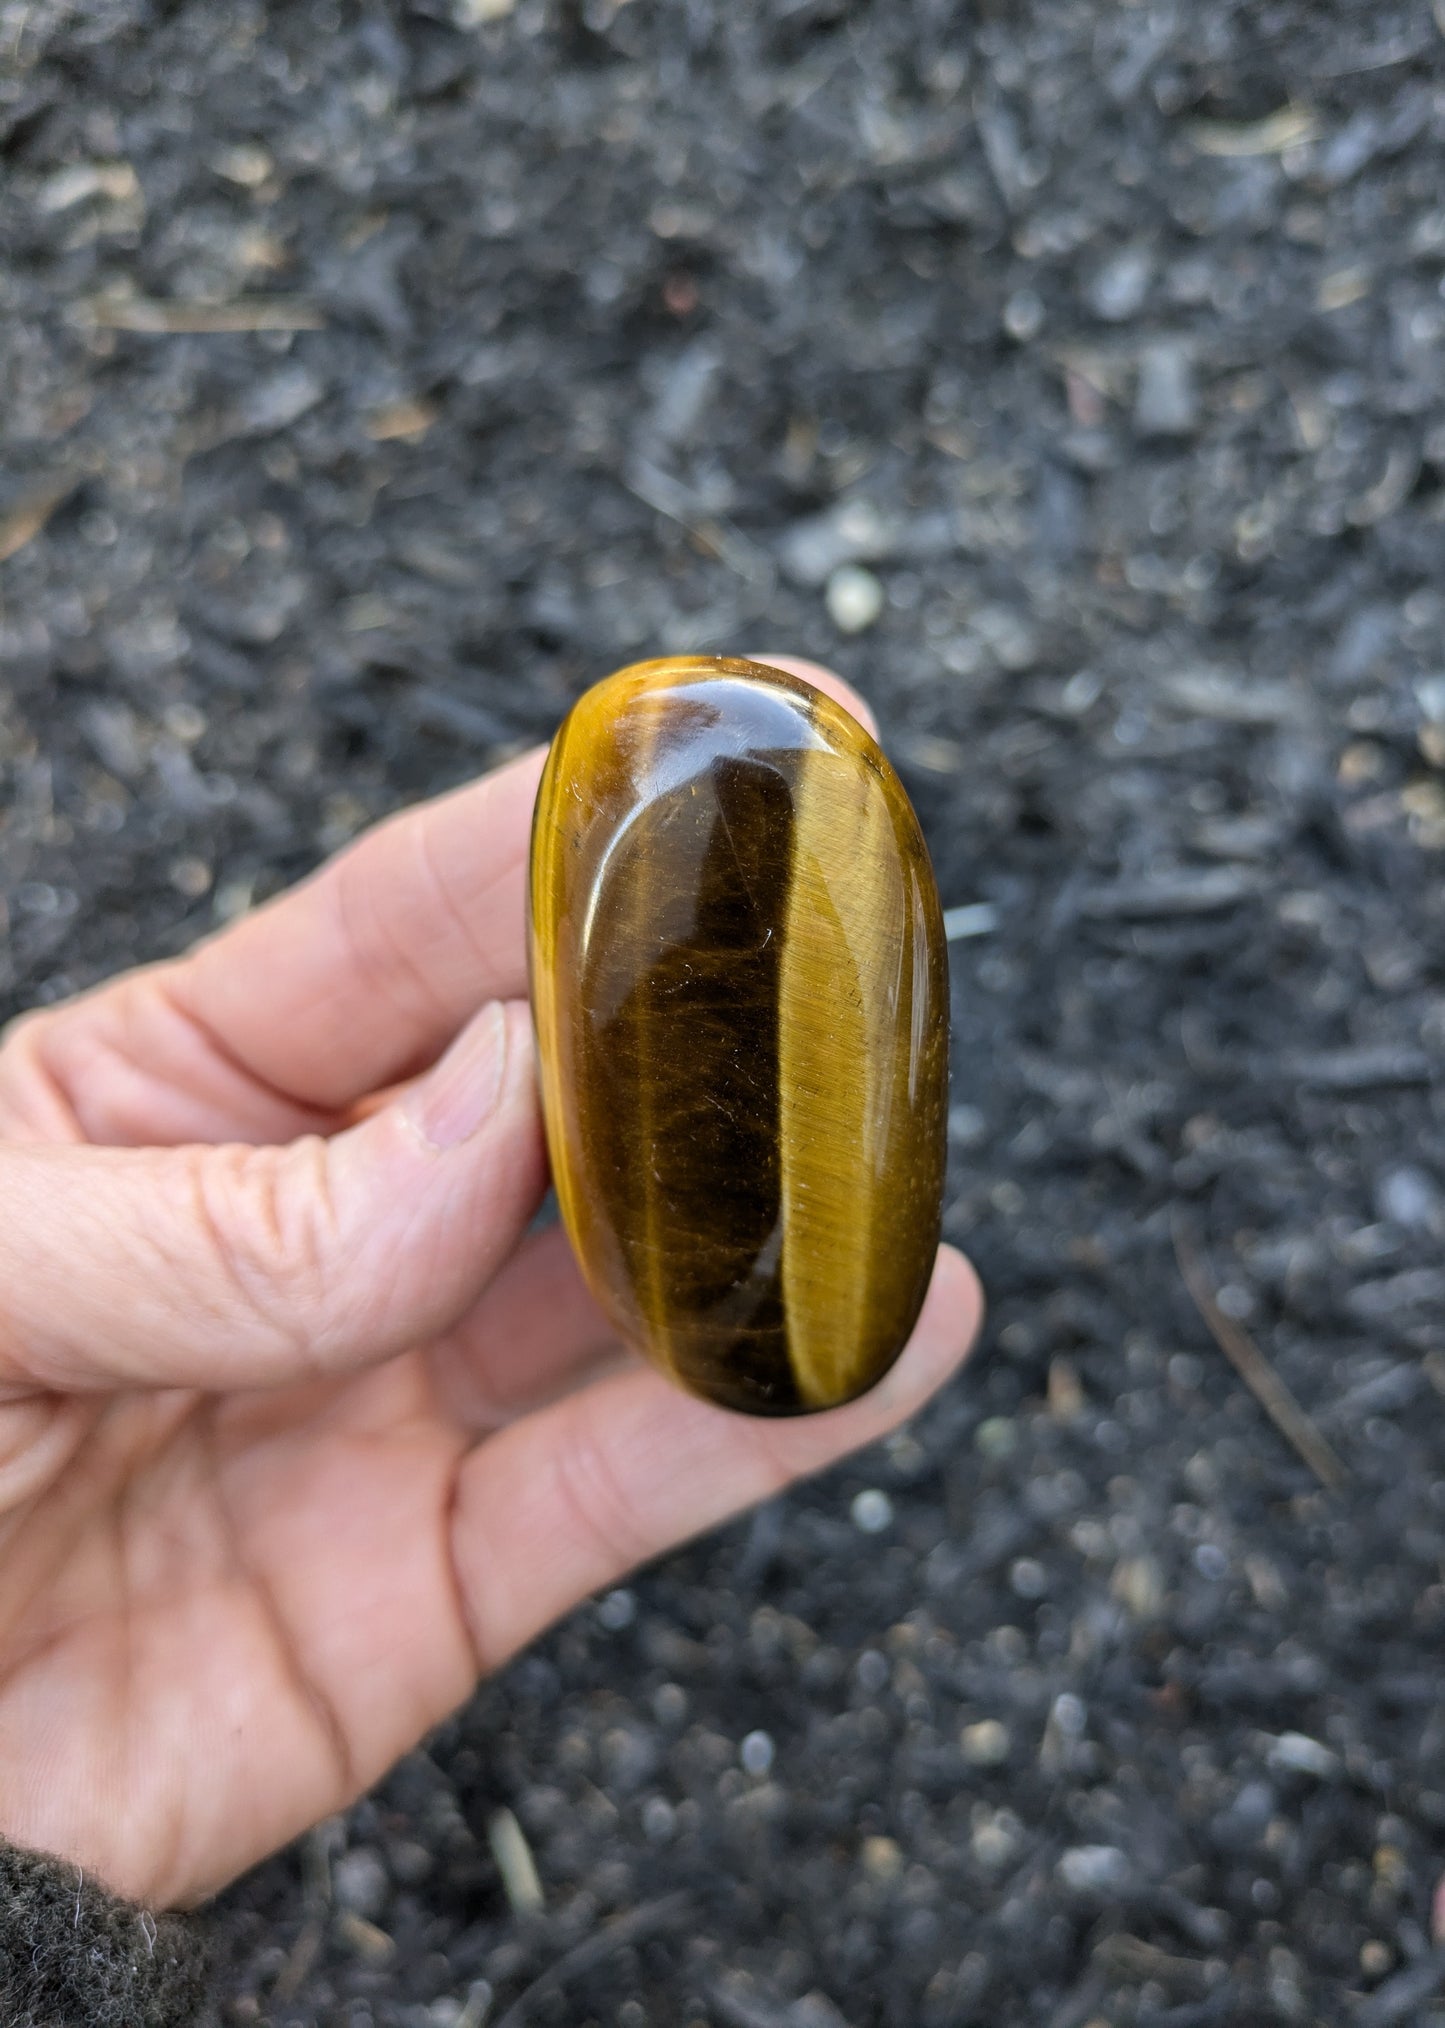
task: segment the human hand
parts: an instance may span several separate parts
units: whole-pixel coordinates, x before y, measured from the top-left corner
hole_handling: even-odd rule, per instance
[[[898,1425],[956,1368],[976,1334],[982,1298],[963,1257],[946,1247],[909,1349],[872,1395],[830,1414],[780,1424],[736,1417],[687,1396],[614,1345],[558,1229],[526,1233],[547,1180],[525,997],[524,884],[529,822],[542,756],[533,752],[477,783],[380,825],[310,880],[178,961],[148,967],[14,1025],[0,1052],[0,1835],[73,1860],[120,1892],[158,1906],[190,1904],[363,1790],[492,1670],[593,1589]],[[861,712],[855,696],[807,664],[791,664]]]

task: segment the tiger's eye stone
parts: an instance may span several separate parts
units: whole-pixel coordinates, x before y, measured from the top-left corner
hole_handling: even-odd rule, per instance
[[[546,1130],[561,1213],[590,1286],[622,1336],[688,1389],[730,1408],[778,1416],[832,1407],[871,1387],[897,1357],[922,1305],[938,1241],[945,1154],[948,979],[940,907],[925,844],[903,788],[875,742],[839,704],[790,674],[745,661],[695,657],[637,664],[584,694],[556,733],[539,790],[532,834],[530,956]]]

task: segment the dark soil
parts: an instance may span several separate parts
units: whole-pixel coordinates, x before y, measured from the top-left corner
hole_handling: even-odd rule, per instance
[[[979,1259],[994,1309],[978,1364],[908,1435],[580,1611],[353,1812],[236,1886],[215,1912],[227,2020],[344,2028],[828,2028],[1445,2022],[1445,1956],[1430,1904],[1445,1857],[1445,491],[1445,13],[1421,0],[630,0],[518,0],[514,9],[225,0],[0,0],[0,787],[1,985],[13,1008],[182,944],[305,870],[379,813],[487,767],[617,663],[663,649],[794,650],[835,662],[875,700],[932,842],[946,906],[977,905],[954,949],[955,1073],[948,1231]],[[1348,1478],[1330,1493],[1245,1392],[1180,1279],[1176,1230],[1228,1329],[1242,1326],[1339,1455]],[[514,1916],[493,1851],[499,1809],[514,1811],[541,1874],[545,1912]],[[146,330],[261,296],[298,330]]]

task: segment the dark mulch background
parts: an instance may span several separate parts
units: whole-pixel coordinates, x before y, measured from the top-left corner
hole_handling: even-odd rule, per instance
[[[731,2028],[1442,2021],[1429,1906],[1445,1843],[1444,1020],[1441,929],[1445,836],[1445,51],[1438,0],[978,0],[518,0],[514,11],[205,0],[0,3],[0,406],[5,432],[0,583],[1,974],[10,1006],[46,999],[188,939],[297,875],[379,813],[482,769],[619,661],[668,648],[792,649],[835,661],[873,697],[931,836],[946,904],[987,903],[955,950],[955,1102],[948,1230],[977,1254],[994,1306],[978,1366],[905,1437],[577,1614],[345,1819],[238,1885],[216,1912],[231,2022]],[[1223,1310],[1250,1332],[1344,1458],[1349,1484],[1327,1495],[1241,1389],[1181,1285],[1170,1228],[1182,1211]],[[229,336],[112,329],[259,294],[320,328]],[[537,1856],[546,1914],[511,1915],[486,1828],[510,1807]],[[879,584],[877,624],[845,636],[833,619]]]

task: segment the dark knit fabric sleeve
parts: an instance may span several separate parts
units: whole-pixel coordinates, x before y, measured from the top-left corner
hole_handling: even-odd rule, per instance
[[[212,2018],[208,2010],[205,1948],[198,1924],[185,1917],[159,1915],[121,1900],[91,1882],[72,1864],[0,1844],[0,2028],[203,2028]]]

